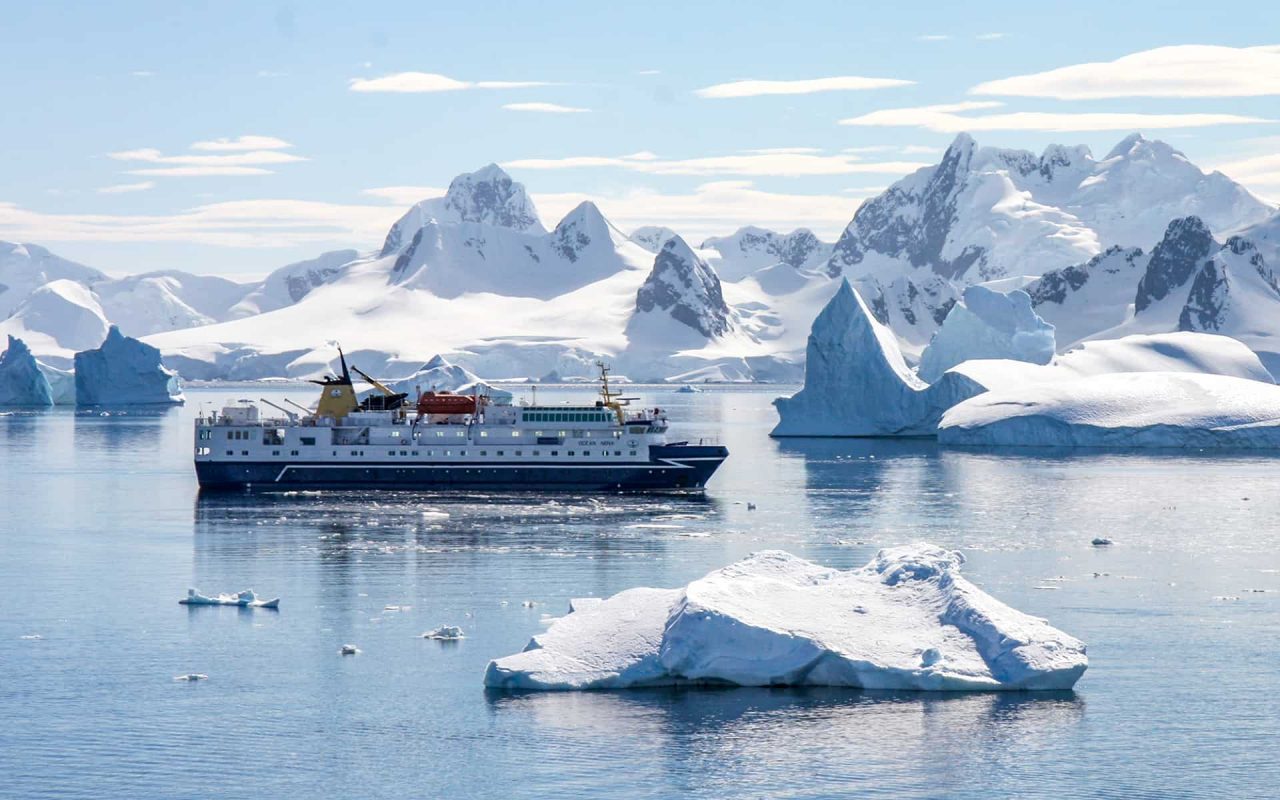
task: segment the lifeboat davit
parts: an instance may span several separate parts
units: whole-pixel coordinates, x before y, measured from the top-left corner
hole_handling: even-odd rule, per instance
[[[445,393],[427,392],[419,397],[417,405],[417,414],[422,415],[436,414],[443,415],[476,414],[477,399],[473,396]]]

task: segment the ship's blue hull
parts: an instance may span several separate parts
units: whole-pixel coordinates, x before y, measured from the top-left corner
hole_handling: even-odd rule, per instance
[[[525,461],[472,464],[392,461],[380,462],[196,461],[196,474],[202,490],[329,488],[450,489],[629,491],[700,490],[729,454],[723,446],[689,445],[651,446],[649,463],[594,462],[575,464]]]

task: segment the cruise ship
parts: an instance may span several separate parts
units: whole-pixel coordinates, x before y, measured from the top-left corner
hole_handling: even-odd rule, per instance
[[[317,381],[322,394],[314,410],[297,406],[297,413],[265,400],[260,401],[281,416],[268,417],[258,405],[246,400],[195,419],[194,465],[201,490],[365,488],[448,490],[702,491],[729,451],[718,443],[667,442],[668,420],[661,408],[632,409],[631,398],[618,397],[609,386],[608,367],[600,363],[600,398],[589,405],[515,405],[495,399],[478,389],[469,394],[419,390],[413,401],[353,367],[374,389],[359,400],[345,358],[340,352],[341,374]]]

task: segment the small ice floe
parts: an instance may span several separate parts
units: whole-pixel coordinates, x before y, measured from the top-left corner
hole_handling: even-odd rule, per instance
[[[339,651],[341,655],[345,656],[350,655],[355,655],[361,652],[354,644],[343,644]]]
[[[183,675],[175,676],[173,680],[175,681],[188,682],[194,682],[206,680],[210,677],[206,674],[198,673],[189,673]]]
[[[187,596],[179,601],[180,604],[192,606],[234,606],[255,608],[278,609],[279,598],[265,600],[259,599],[252,589],[233,594],[222,593],[215,596],[207,596],[200,594],[197,589],[189,588]]]
[[[383,612],[402,612],[410,610],[413,607],[409,605],[399,605],[390,604],[385,606],[384,607]]]
[[[535,601],[530,600],[526,600],[521,603],[524,608],[532,608],[536,605]]]
[[[1054,585],[1037,585],[1032,588],[1037,590],[1041,590],[1052,591],[1059,590],[1061,587]]]
[[[458,626],[448,625],[443,625],[421,635],[424,638],[445,641],[456,641],[465,638],[462,628]]]
[[[1235,596],[1219,595],[1212,598],[1215,601],[1237,601],[1240,599],[1239,596]]]
[[[433,520],[447,520],[451,515],[447,512],[430,510],[425,510],[421,512],[421,518]]]
[[[697,393],[701,393],[701,389],[689,384],[685,384],[674,391],[677,393],[686,394]]]
[[[1112,539],[1105,537],[1096,537],[1091,540],[1091,544],[1096,547],[1109,546],[1114,544]]]
[[[489,688],[559,690],[610,689],[708,683],[747,686],[809,685],[932,691],[1012,690],[1069,690],[1089,665],[1084,643],[1038,619],[1009,607],[968,581],[961,572],[962,554],[922,543],[881,550],[864,568],[836,570],[778,551],[763,551],[677,589],[633,588],[559,618],[521,652],[489,662],[484,681]]]
[[[42,640],[43,636],[39,634],[29,634],[20,636],[21,640],[31,641]]]

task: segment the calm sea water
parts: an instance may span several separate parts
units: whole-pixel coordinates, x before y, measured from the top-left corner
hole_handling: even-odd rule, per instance
[[[185,409],[107,416],[61,411],[0,416],[0,796],[7,797],[707,797],[1276,797],[1280,787],[1280,459],[1256,456],[999,454],[946,451],[926,442],[769,440],[774,390],[724,390],[689,396],[644,390],[645,402],[671,408],[681,434],[719,436],[733,453],[702,499],[553,495],[511,496],[348,493],[199,497],[189,459],[191,420],[201,404],[264,394],[258,389],[191,390]],[[485,693],[481,676],[488,659],[517,651],[575,596],[604,596],[636,585],[675,586],[760,548],[783,548],[839,568],[862,565],[879,547],[923,539],[966,551],[968,576],[1002,599],[1087,641],[1092,665],[1073,693],[957,696],[739,689],[507,695]],[[178,606],[189,585],[210,592],[248,589],[283,598],[279,612]],[[468,638],[455,644],[424,640],[418,635],[440,624],[461,624]],[[210,680],[188,684],[173,677],[206,672]],[[1100,534],[1117,541],[1110,549],[1089,545]],[[339,656],[343,643],[357,644],[360,656]],[[269,392],[306,400],[308,389]],[[585,397],[546,391],[539,400]]]

